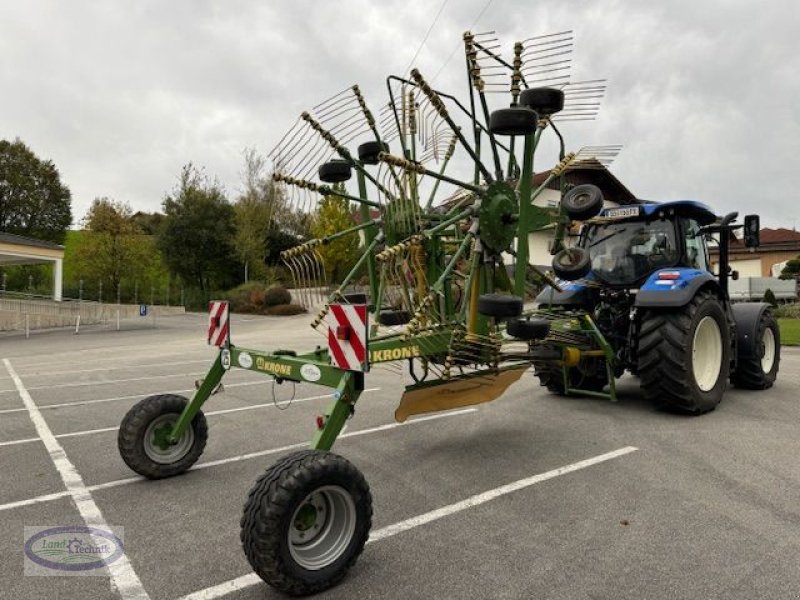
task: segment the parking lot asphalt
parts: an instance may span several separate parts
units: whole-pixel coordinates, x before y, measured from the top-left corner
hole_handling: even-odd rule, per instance
[[[800,351],[784,347],[778,384],[767,392],[748,392],[729,388],[721,405],[708,415],[692,418],[657,412],[642,398],[636,378],[626,377],[619,384],[620,401],[550,396],[530,371],[496,402],[394,424],[393,414],[406,380],[397,368],[375,368],[369,375],[355,415],[334,448],[363,471],[374,497],[373,537],[347,578],[321,598],[747,599],[800,597],[800,441],[797,434],[800,417]],[[208,447],[196,466],[183,476],[147,482],[128,469],[117,452],[116,427],[135,401],[153,393],[176,392],[188,395],[215,355],[205,342],[205,314],[163,318],[156,328],[86,331],[77,336],[62,330],[0,339],[0,557],[0,596],[10,598],[150,598],[159,600],[281,597],[253,575],[239,544],[239,519],[247,491],[267,466],[311,438],[315,418],[329,401],[330,390],[309,384],[273,386],[267,377],[235,369],[224,377],[225,391],[211,398],[204,408],[210,428]],[[36,577],[23,575],[23,526],[82,525],[99,514],[108,526],[124,528],[127,586],[114,590],[108,577]],[[309,350],[326,340],[307,326],[308,316],[284,318],[233,316],[233,342],[246,348]],[[64,458],[80,480],[64,483]]]

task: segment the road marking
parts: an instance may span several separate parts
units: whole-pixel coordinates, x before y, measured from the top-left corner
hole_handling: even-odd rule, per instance
[[[205,412],[205,416],[213,416],[257,409],[275,407],[275,402],[265,403],[227,409]],[[90,435],[119,430],[118,426],[109,427],[58,434],[53,437],[58,439]],[[36,442],[40,441],[40,438],[29,438],[0,442],[0,447],[17,445]],[[321,395],[303,398],[295,399],[291,401],[292,404],[327,398],[331,398],[331,394]],[[363,390],[362,394],[376,391],[380,391],[381,388],[368,388]]]
[[[620,449],[513,482],[469,497],[463,500],[379,529],[370,534],[368,544],[380,541],[409,530],[483,504],[498,498],[547,480],[611,460],[638,450],[636,447],[629,446]],[[179,600],[213,600],[245,588],[264,583],[255,573],[250,573],[214,586],[194,592],[180,598]]]
[[[4,365],[29,413],[32,422],[64,484],[67,490],[87,527],[91,527],[105,531],[111,531],[97,505],[94,501],[81,476],[68,458],[63,448],[58,442],[8,359],[3,359]],[[124,552],[115,562],[106,565],[112,585],[124,600],[143,599],[150,598]]]
[[[36,386],[28,388],[29,391],[74,387],[104,385],[142,381],[147,381],[157,379],[184,377],[194,377],[207,374],[204,372],[184,374],[179,374],[159,375],[125,379],[97,381],[77,382],[73,382],[47,386]],[[0,393],[6,393],[13,392],[16,390],[7,390],[4,392],[0,390]]]
[[[338,439],[350,438],[404,427],[433,420],[475,413],[479,410],[475,408],[469,408],[410,419],[404,423],[391,423],[366,429],[350,432],[340,435]],[[285,446],[197,464],[192,467],[191,471],[200,470],[293,450],[308,448],[308,441]],[[69,492],[56,492],[27,499],[0,504],[0,511],[3,511],[59,499],[70,495]],[[141,477],[131,477],[99,484],[92,485],[85,488],[90,492],[117,487],[134,483],[142,483],[147,481]]]
[[[68,374],[85,373],[101,371],[128,370],[150,368],[156,368],[201,363],[209,363],[214,360],[206,358],[197,360],[177,362],[152,364],[140,364],[115,367],[103,367],[88,369],[57,371],[32,371],[18,374],[21,376],[27,376],[42,377]]]
[[[143,393],[139,394],[117,397],[81,401],[53,404],[39,406],[39,410],[47,410],[61,408],[88,405],[116,401],[136,399],[143,398],[151,394]],[[227,384],[224,385],[225,389],[249,386],[267,383],[269,381],[262,378],[256,381]],[[163,392],[169,394],[178,394],[194,392],[195,388],[178,390]],[[4,409],[0,410],[0,414],[3,414],[26,411],[23,407],[13,409]]]

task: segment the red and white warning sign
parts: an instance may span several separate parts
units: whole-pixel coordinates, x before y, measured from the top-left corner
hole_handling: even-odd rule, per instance
[[[209,323],[207,336],[208,344],[220,347],[226,344],[230,335],[229,322],[229,303],[226,301],[209,301]]]
[[[328,344],[329,352],[333,365],[342,369],[357,371],[368,371],[368,316],[366,304],[331,304],[326,318],[328,326]]]

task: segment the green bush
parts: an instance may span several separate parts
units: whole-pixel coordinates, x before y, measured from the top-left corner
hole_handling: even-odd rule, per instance
[[[285,288],[281,286],[274,286],[267,289],[264,294],[263,303],[265,307],[275,307],[281,305],[290,305],[292,301],[291,293]]]
[[[269,307],[266,310],[266,314],[273,316],[291,316],[301,314],[306,312],[305,308],[299,305],[287,303]]]
[[[773,306],[773,307],[777,307],[777,300],[772,290],[768,288],[765,292],[764,296],[763,301]]]
[[[776,318],[781,318],[800,319],[800,303],[789,303],[778,306],[774,311]]]

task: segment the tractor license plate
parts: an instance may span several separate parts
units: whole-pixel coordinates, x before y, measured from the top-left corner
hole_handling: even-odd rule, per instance
[[[628,207],[624,208],[609,209],[606,213],[606,216],[612,218],[618,218],[635,217],[639,216],[640,212],[640,207]]]

